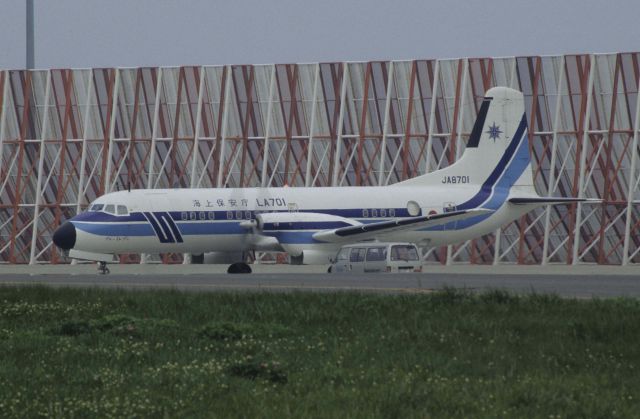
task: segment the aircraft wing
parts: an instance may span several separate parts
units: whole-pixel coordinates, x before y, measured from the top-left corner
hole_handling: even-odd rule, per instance
[[[515,205],[523,205],[536,204],[540,205],[547,204],[553,205],[568,204],[579,202],[600,203],[603,201],[601,199],[583,198],[550,197],[522,197],[520,198],[516,197],[514,198],[510,198],[508,202]]]
[[[493,212],[493,210],[483,209],[470,209],[468,210],[454,211],[438,214],[392,220],[374,223],[349,226],[330,230],[320,231],[313,234],[313,238],[320,241],[329,242],[359,241],[373,238],[380,235],[395,232],[442,225],[450,222],[463,220],[469,218],[481,215],[485,215]]]

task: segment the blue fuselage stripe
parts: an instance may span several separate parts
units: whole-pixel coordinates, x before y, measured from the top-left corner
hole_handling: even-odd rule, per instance
[[[170,234],[168,234],[165,228],[160,226],[151,212],[145,212],[144,214],[147,219],[152,226],[157,236],[161,243],[170,243],[174,242],[174,241]]]
[[[130,223],[122,223],[118,224],[114,223],[98,223],[78,221],[73,220],[72,222],[75,227],[82,231],[97,235],[108,236],[154,236],[155,234],[151,225],[147,223],[146,224]]]
[[[156,213],[156,217],[160,223],[166,226],[166,229],[164,226],[163,228],[165,231],[170,230],[174,237],[177,242],[182,243],[183,240],[178,228],[169,213],[165,212]]]

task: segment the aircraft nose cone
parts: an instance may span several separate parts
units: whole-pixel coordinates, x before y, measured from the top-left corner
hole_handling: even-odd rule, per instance
[[[53,239],[54,244],[58,247],[64,250],[68,250],[73,248],[75,244],[76,240],[76,230],[74,225],[70,222],[66,222],[61,226],[54,232]]]

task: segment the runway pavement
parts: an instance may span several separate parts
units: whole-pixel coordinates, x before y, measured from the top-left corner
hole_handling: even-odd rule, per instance
[[[585,269],[583,274],[540,269],[519,270],[493,268],[489,267],[469,272],[442,269],[427,273],[395,274],[328,274],[308,272],[303,269],[294,269],[295,272],[274,272],[243,275],[232,275],[221,273],[187,273],[179,267],[165,268],[163,274],[142,268],[128,272],[119,272],[114,268],[111,275],[98,275],[82,267],[67,267],[63,273],[61,269],[49,269],[50,273],[38,271],[30,272],[26,269],[9,272],[0,269],[0,285],[22,285],[43,284],[56,287],[86,287],[136,289],[173,289],[196,292],[227,291],[258,291],[281,292],[303,291],[338,292],[344,291],[398,293],[428,293],[448,287],[460,288],[479,292],[494,289],[500,289],[519,294],[555,294],[565,297],[587,298],[600,297],[640,297],[640,276],[633,270],[608,273]]]

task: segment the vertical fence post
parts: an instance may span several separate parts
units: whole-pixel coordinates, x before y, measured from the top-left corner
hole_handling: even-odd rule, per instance
[[[273,94],[275,89],[276,71],[276,66],[272,64],[272,70],[269,85],[267,111],[264,135],[263,159],[263,163],[261,173],[261,187],[267,187],[271,180],[271,178],[266,175],[268,166],[269,146],[269,140],[273,108]]]
[[[311,187],[311,167],[313,155],[313,138],[315,129],[316,119],[316,114],[318,89],[320,76],[320,65],[318,62],[315,67],[315,72],[313,92],[313,99],[311,111],[309,134],[309,139],[307,155],[307,165],[305,177],[305,187]]]
[[[579,171],[578,192],[578,198],[584,198],[584,184],[585,180],[587,147],[589,136],[589,126],[592,101],[593,93],[592,95],[595,65],[595,57],[592,53],[590,56],[590,66],[587,90],[582,93],[587,94],[587,99],[583,124],[583,131],[581,153],[579,157],[580,161]],[[576,265],[578,262],[580,239],[580,234],[582,218],[582,203],[578,202],[576,210],[576,216],[573,245],[572,250],[572,264]]]
[[[230,89],[232,81],[232,66],[227,66],[225,85],[225,91],[224,95],[225,99],[222,120],[222,126],[220,138],[220,143],[215,145],[219,148],[218,170],[217,187],[220,188],[225,186],[222,183],[224,167],[225,147],[228,123]]]
[[[344,114],[346,105],[346,93],[349,74],[348,70],[349,66],[345,61],[344,66],[341,90],[340,107],[339,119],[337,124],[336,141],[333,178],[330,186],[338,186],[338,180],[340,168],[340,158],[342,138]]]
[[[42,190],[42,175],[44,162],[45,142],[46,132],[48,128],[50,105],[49,107],[49,102],[51,86],[51,70],[47,70],[44,105],[43,118],[40,135],[40,140],[36,189],[35,196],[34,215],[32,229],[32,234],[30,250],[30,256],[29,265],[35,265],[36,244],[38,235],[39,218]]]
[[[555,168],[557,157],[557,148],[558,128],[560,117],[560,109],[562,101],[562,90],[564,87],[564,82],[563,70],[565,66],[565,59],[562,55],[560,62],[558,73],[558,78],[559,78],[556,91],[557,93],[554,118],[552,132],[552,143],[549,180],[548,185],[547,197],[553,196],[556,178],[555,177]],[[545,211],[545,221],[543,241],[543,246],[542,265],[546,265],[548,261],[550,222],[552,207],[548,205]]]
[[[115,81],[113,91],[110,125],[109,130],[109,141],[107,155],[107,162],[106,173],[104,177],[105,181],[104,187],[105,191],[105,194],[111,192],[112,186],[113,184],[110,179],[113,164],[112,160],[112,156],[115,140],[115,128],[118,100],[118,95],[120,80],[120,69],[116,68],[115,71]]]
[[[627,196],[627,204],[624,242],[623,251],[623,260],[622,265],[629,265],[629,253],[631,226],[631,222],[633,203],[633,196],[635,187],[637,187],[636,170],[638,162],[638,145],[640,133],[640,76],[639,79],[637,94],[635,122],[633,128],[633,140],[631,150],[631,165],[629,175],[629,184]]]

